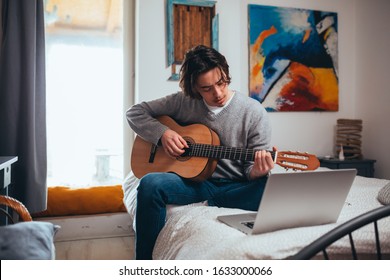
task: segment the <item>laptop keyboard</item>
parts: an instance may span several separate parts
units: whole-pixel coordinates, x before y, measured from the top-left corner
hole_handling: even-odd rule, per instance
[[[254,223],[255,222],[243,222],[241,223],[251,229],[253,229]]]

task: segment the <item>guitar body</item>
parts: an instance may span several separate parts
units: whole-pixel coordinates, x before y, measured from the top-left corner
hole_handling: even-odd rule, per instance
[[[218,135],[206,126],[201,124],[194,124],[186,126],[181,126],[168,116],[162,116],[157,118],[160,122],[181,135],[187,142],[189,147],[184,154],[176,158],[169,157],[164,151],[162,146],[157,146],[146,141],[140,137],[136,136],[132,151],[131,160],[131,167],[134,174],[138,179],[149,173],[154,172],[173,172],[184,178],[190,179],[196,181],[202,181],[210,177],[216,168],[218,159],[224,159],[248,161],[254,161],[256,150],[250,149],[220,146],[220,141]],[[275,163],[287,169],[300,170],[314,170],[320,166],[319,161],[315,155],[305,153],[286,151],[270,151]]]
[[[202,157],[182,157],[174,158],[170,157],[166,154],[161,146],[156,146],[155,154],[152,162],[150,162],[151,153],[153,149],[154,145],[144,140],[140,137],[136,135],[131,157],[131,167],[134,174],[138,179],[150,172],[172,172],[178,174],[182,177],[196,181],[201,181],[206,179],[211,176],[215,169],[217,164],[217,159],[206,158]],[[167,116],[163,116],[158,118],[160,122],[178,133],[187,141],[193,143],[200,143],[214,145],[220,145],[220,141],[218,135],[206,126],[201,124],[194,124],[186,126],[181,126]]]

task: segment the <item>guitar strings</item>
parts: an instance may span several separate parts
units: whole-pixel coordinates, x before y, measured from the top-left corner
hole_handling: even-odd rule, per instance
[[[258,150],[233,147],[218,146],[206,144],[189,143],[190,151],[188,154],[190,156],[204,157],[220,159],[224,158],[234,160],[245,160],[254,161],[255,152]],[[273,158],[276,152],[270,151]]]

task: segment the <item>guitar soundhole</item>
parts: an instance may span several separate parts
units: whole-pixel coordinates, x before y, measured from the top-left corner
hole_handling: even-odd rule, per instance
[[[186,141],[189,147],[190,148],[186,148],[184,153],[180,156],[176,158],[177,160],[182,161],[186,161],[190,159],[191,157],[192,145],[196,142],[190,137],[184,136],[186,137],[183,137]]]

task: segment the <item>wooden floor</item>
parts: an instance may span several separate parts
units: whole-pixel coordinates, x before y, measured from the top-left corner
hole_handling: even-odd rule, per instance
[[[113,237],[111,238],[101,238],[84,240],[64,241],[55,242],[56,254],[56,259],[59,260],[130,260],[134,259],[134,237]]]

